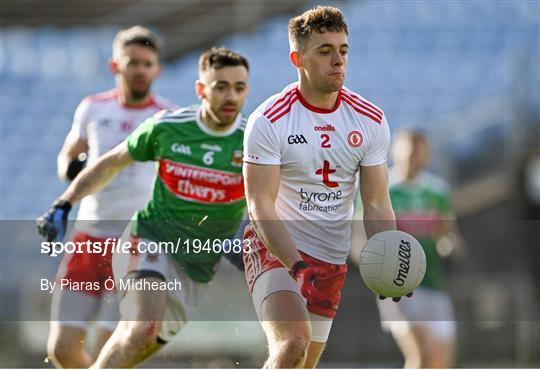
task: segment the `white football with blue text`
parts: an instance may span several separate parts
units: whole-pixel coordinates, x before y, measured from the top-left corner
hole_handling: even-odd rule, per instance
[[[421,284],[426,270],[426,256],[420,243],[411,234],[396,230],[388,230],[373,235],[366,243],[361,253],[359,266],[361,275],[368,288],[378,295],[389,297],[401,297],[411,292]]]

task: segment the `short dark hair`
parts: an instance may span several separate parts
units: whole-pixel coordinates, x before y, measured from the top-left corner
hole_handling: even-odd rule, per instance
[[[113,42],[113,58],[118,57],[122,50],[129,45],[135,44],[147,47],[159,54],[161,47],[161,41],[153,32],[146,28],[138,25],[119,31]]]
[[[247,59],[241,55],[229,49],[222,47],[219,48],[214,47],[202,53],[199,59],[199,72],[203,72],[211,68],[218,69],[225,67],[244,66],[249,72],[249,65]]]
[[[345,32],[348,36],[348,27],[344,19],[342,12],[336,7],[324,6],[317,6],[317,7],[310,9],[298,16],[291,18],[288,25],[289,41],[292,50],[299,51],[304,47],[306,41],[313,32],[323,33],[328,31],[339,32]]]

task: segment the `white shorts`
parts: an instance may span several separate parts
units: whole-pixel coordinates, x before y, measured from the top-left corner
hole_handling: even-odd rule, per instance
[[[405,335],[410,329],[411,324],[421,326],[429,330],[432,335],[442,340],[454,338],[456,334],[456,325],[453,307],[450,297],[448,294],[440,290],[419,287],[415,289],[413,297],[409,298],[404,298],[398,303],[394,302],[390,299],[382,300],[377,300],[377,304],[381,319],[381,324],[384,330],[390,332],[397,337]]]
[[[289,274],[286,268],[273,268],[261,274],[257,279],[253,286],[252,297],[253,303],[258,317],[261,322],[261,310],[262,304],[265,298],[274,293],[280,291],[291,291],[296,293],[301,296],[298,285]],[[332,324],[333,319],[325,317],[308,312],[311,320],[312,334],[312,341],[319,342],[325,343],[328,339]]]
[[[181,289],[173,289],[167,290],[167,299],[165,312],[158,336],[160,340],[167,342],[171,340],[181,329],[187,322],[187,312],[196,308],[202,294],[207,285],[193,280],[185,273],[178,262],[170,255],[163,253],[157,253],[153,254],[147,253],[132,254],[128,253],[115,253],[112,262],[115,282],[121,300],[120,305],[120,317],[130,317],[130,308],[129,303],[122,300],[125,294],[125,290],[121,290],[120,280],[130,273],[144,271],[145,273],[152,272],[164,278],[165,282],[181,282]],[[127,241],[135,242],[136,238],[132,240],[131,233],[131,228],[129,225],[122,236],[120,243]],[[139,242],[149,243],[150,240],[139,238]]]
[[[68,290],[55,289],[52,297],[51,320],[55,325],[74,327],[84,329],[88,328],[90,322],[95,321],[97,325],[106,330],[113,332],[119,319],[118,300],[116,292],[104,293],[99,296]]]

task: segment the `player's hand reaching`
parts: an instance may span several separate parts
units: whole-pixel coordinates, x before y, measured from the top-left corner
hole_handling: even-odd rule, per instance
[[[394,297],[391,299],[395,302],[399,302],[400,301],[402,297]],[[381,295],[380,295],[377,297],[381,300],[385,300],[384,299],[388,298],[388,297]],[[413,296],[413,292],[411,292],[405,295],[405,296],[410,298],[411,297]]]
[[[290,274],[299,286],[301,295],[309,301],[307,302],[318,303],[325,305],[328,303],[328,299],[324,293],[316,287],[315,282],[318,277],[322,277],[325,273],[324,269],[317,267],[311,266],[303,260],[300,260],[295,263],[289,272]]]
[[[39,233],[45,238],[47,242],[56,241],[61,241],[63,238],[66,230],[68,215],[72,207],[70,203],[66,201],[58,200],[51,207],[48,211],[37,219],[36,223]]]

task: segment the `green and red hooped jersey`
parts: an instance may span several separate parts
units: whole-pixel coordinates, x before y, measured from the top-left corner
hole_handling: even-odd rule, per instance
[[[450,188],[443,180],[427,172],[420,173],[411,181],[395,181],[395,172],[391,169],[389,192],[395,214],[398,229],[409,233],[418,239],[425,251],[427,264],[425,276],[421,286],[439,289],[442,285],[442,269],[436,247],[437,238],[436,234],[444,222],[453,217],[451,205]]]
[[[171,253],[192,279],[202,282],[211,280],[215,272],[215,266],[222,254],[207,250],[196,253],[188,245],[209,241],[230,239],[234,236],[243,217],[245,205],[245,201],[242,172],[243,136],[246,121],[240,114],[229,130],[222,132],[211,131],[201,120],[201,108],[197,105],[170,112],[161,112],[140,125],[127,139],[130,154],[136,161],[156,161],[156,171],[152,196],[145,208],[136,212],[133,233],[140,237],[158,242],[172,242],[177,248]]]

